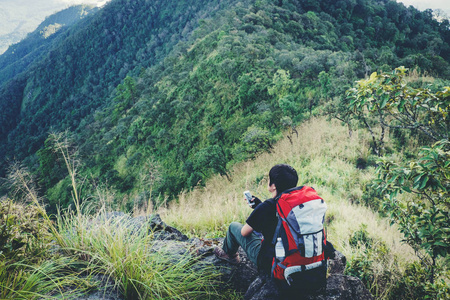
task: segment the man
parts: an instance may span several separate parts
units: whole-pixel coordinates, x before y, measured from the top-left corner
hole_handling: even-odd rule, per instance
[[[263,202],[253,196],[253,203],[251,206],[254,210],[247,219],[245,225],[235,222],[231,223],[227,232],[222,248],[216,248],[214,251],[216,256],[220,259],[225,260],[233,264],[237,264],[240,260],[238,252],[237,252],[240,245],[246,253],[248,258],[257,266],[261,274],[271,276],[272,270],[272,263],[275,256],[275,248],[272,243],[278,223],[277,210],[277,201],[283,192],[290,193],[294,190],[300,190],[304,187],[297,188],[298,178],[296,170],[291,166],[284,164],[277,164],[269,172],[269,177],[268,190],[273,197]],[[285,282],[276,281],[280,289],[281,295],[283,299],[299,299],[309,293],[322,289],[326,284],[326,259],[334,254],[334,249],[330,242],[324,245],[325,255],[319,257],[324,257],[325,261],[322,266],[305,272],[296,273],[294,283],[289,285]]]
[[[266,274],[270,274],[272,262],[274,255],[274,249],[272,241],[278,221],[276,214],[276,196],[280,194],[284,191],[297,186],[298,178],[296,170],[291,166],[284,164],[280,164],[273,166],[269,173],[268,190],[273,197],[263,202],[253,196],[254,204],[251,206],[254,210],[243,225],[236,222],[230,224],[226,237],[223,244],[223,248],[216,248],[214,252],[218,258],[228,261],[234,264],[239,263],[240,260],[237,252],[240,245],[246,253],[248,258],[255,263],[260,271]]]

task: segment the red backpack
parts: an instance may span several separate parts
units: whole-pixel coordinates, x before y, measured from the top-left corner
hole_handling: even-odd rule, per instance
[[[316,191],[310,187],[304,186],[291,189],[282,193],[278,200],[276,205],[277,209],[278,223],[272,242],[275,247],[275,255],[272,265],[272,276],[276,279],[285,281],[290,285],[299,278],[305,278],[310,281],[311,273],[322,278],[316,278],[321,282],[325,281],[326,273],[326,259],[324,253],[324,247],[326,241],[323,223],[327,207],[323,199],[319,197]]]

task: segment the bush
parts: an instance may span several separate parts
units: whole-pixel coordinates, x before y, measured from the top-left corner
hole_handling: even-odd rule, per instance
[[[22,259],[37,260],[50,248],[51,235],[48,230],[43,224],[38,208],[33,205],[23,205],[15,203],[11,200],[8,199],[0,201],[0,256],[4,257],[7,259],[17,261]]]
[[[433,285],[428,280],[431,271],[418,262],[414,262],[408,266],[405,272],[393,289],[390,298],[395,299],[450,299],[450,290],[449,285],[445,283],[444,279],[437,280]]]
[[[392,254],[390,250],[385,243],[378,240],[370,236],[366,229],[368,225],[362,224],[360,228],[352,234],[349,239],[349,243],[354,249],[354,254],[349,260],[345,272],[348,275],[355,276],[361,279],[370,292],[378,299],[383,298],[389,293],[393,282],[395,282],[397,277],[399,277],[399,272],[396,268],[396,262],[394,258],[394,267],[390,262]]]

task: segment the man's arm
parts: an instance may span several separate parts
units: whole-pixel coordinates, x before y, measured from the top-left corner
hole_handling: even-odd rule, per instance
[[[246,223],[245,223],[241,230],[241,235],[245,237],[246,236],[250,235],[253,231],[253,228],[249,225]]]

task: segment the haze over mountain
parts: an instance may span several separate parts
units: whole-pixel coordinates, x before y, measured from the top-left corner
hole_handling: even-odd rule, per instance
[[[407,6],[411,5],[422,11],[423,11],[427,9],[440,10],[444,11],[447,15],[447,17],[450,16],[450,2],[446,0],[399,0],[396,2],[401,2],[405,4]]]
[[[269,150],[282,131],[329,107],[339,108],[345,97],[345,91],[357,80],[375,71],[389,71],[401,65],[446,79],[450,78],[450,33],[448,20],[437,22],[431,14],[388,0],[299,0],[279,1],[259,0],[173,1],[113,0],[97,12],[89,15],[48,39],[31,43],[32,35],[20,45],[33,45],[26,56],[3,55],[0,95],[0,175],[5,177],[7,161],[22,160],[35,172],[52,206],[58,203],[65,205],[70,201],[66,173],[61,169],[47,139],[50,131],[70,131],[79,150],[83,173],[99,182],[106,182],[120,194],[127,194],[131,203],[146,198],[152,193],[155,199],[171,198],[181,190],[200,184],[214,172],[227,176],[231,164],[253,157],[260,152]],[[158,175],[149,179],[148,174],[153,172]]]
[[[105,4],[106,0],[2,0],[0,3],[0,54],[4,53],[10,45],[16,43],[25,38],[27,34],[35,30],[38,25],[47,17],[55,13],[72,5],[85,4],[90,5],[101,6]]]

